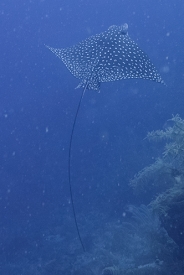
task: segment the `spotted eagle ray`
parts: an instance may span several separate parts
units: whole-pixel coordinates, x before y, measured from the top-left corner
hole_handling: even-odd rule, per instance
[[[81,80],[77,88],[83,88],[76,112],[72,128],[69,145],[68,168],[68,175],[70,191],[70,195],[74,218],[78,236],[84,251],[85,251],[78,225],[76,215],[73,198],[71,179],[71,150],[74,130],[82,99],[87,89],[96,90],[100,90],[100,83],[105,82],[114,81],[124,79],[146,79],[165,84],[164,82],[149,58],[129,36],[128,33],[128,24],[124,24],[120,26],[113,25],[109,27],[108,30],[96,35],[92,36],[81,42],[71,47],[58,49],[47,46],[55,55],[59,57],[73,75],[77,78]]]

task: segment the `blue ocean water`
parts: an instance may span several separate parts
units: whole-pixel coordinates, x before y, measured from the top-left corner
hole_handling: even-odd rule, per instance
[[[161,145],[151,143],[144,139],[149,131],[162,129],[168,119],[177,114],[184,118],[183,102],[184,98],[184,69],[183,65],[184,49],[183,27],[184,23],[184,1],[149,0],[134,0],[84,1],[80,0],[57,1],[44,0],[36,1],[17,1],[7,0],[0,3],[1,22],[0,26],[1,30],[0,49],[1,54],[0,83],[1,98],[0,103],[0,212],[0,272],[5,275],[10,274],[121,274],[116,270],[105,270],[106,267],[116,266],[120,269],[134,268],[159,261],[159,268],[162,261],[166,271],[168,259],[173,263],[184,266],[181,260],[184,247],[184,239],[177,236],[183,235],[182,224],[176,233],[166,231],[174,244],[171,249],[173,257],[164,250],[162,257],[147,250],[148,260],[141,255],[135,259],[133,255],[140,244],[127,248],[130,262],[119,260],[124,254],[122,246],[126,246],[122,234],[128,239],[128,228],[125,234],[121,228],[126,212],[127,205],[148,205],[154,197],[154,193],[135,195],[129,183],[134,174],[153,162],[157,157],[162,156]],[[82,89],[74,90],[79,81],[73,77],[62,63],[46,48],[45,44],[58,48],[71,46],[92,35],[103,32],[111,25],[120,25],[128,22],[130,36],[148,55],[164,79],[166,86],[146,80],[125,80],[101,84],[101,93],[89,90],[85,93],[80,110],[74,134],[72,148],[71,171],[73,194],[77,217],[86,252],[84,253],[78,240],[71,205],[68,182],[68,147],[74,117]],[[160,235],[162,226],[157,219],[153,221],[153,231]],[[175,274],[183,274],[182,266]],[[149,211],[140,209],[149,217]],[[163,270],[158,269],[158,274],[165,274]],[[167,222],[168,227],[175,224]],[[147,219],[147,225],[152,223]],[[135,274],[140,274],[134,269]],[[136,225],[141,223],[140,219]]]

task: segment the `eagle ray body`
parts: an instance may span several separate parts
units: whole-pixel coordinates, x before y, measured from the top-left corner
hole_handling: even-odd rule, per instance
[[[61,59],[71,73],[77,78],[81,80],[80,84],[76,88],[85,87],[87,82],[87,89],[99,90],[101,82],[106,82],[133,78],[146,79],[162,83],[164,83],[153,64],[152,63],[149,58],[128,35],[128,25],[125,24],[120,26],[112,26],[106,31],[90,37],[74,46],[63,49],[56,49],[51,47],[47,47]]]
[[[106,31],[96,35],[92,36],[85,40],[71,47],[63,49],[57,49],[46,46],[61,59],[71,73],[77,78],[81,80],[77,88],[82,87],[83,89],[78,105],[74,119],[69,143],[68,168],[68,176],[69,182],[71,203],[73,211],[75,223],[79,239],[84,251],[85,249],[80,233],[75,211],[71,181],[71,152],[73,136],[78,114],[83,97],[85,93],[86,89],[99,90],[100,88],[100,83],[125,79],[135,78],[152,80],[157,82],[164,83],[153,64],[152,63],[149,58],[128,35],[128,24],[123,24],[125,25],[117,26],[113,25]]]

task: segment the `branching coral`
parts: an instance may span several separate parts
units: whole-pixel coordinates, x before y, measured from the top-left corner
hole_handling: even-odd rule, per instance
[[[171,118],[166,125],[170,125],[163,130],[160,130],[149,132],[146,138],[155,141],[166,140],[167,142],[164,147],[162,155],[162,158],[158,158],[152,165],[146,167],[142,170],[130,181],[130,185],[136,190],[142,191],[143,190],[150,190],[150,186],[156,187],[155,195],[152,191],[156,198],[150,203],[151,208],[160,216],[164,217],[168,216],[169,211],[174,207],[180,207],[184,206],[184,120],[179,117],[181,116],[177,115]]]
[[[158,195],[155,200],[153,200],[150,204],[150,205],[154,212],[156,212],[160,215],[158,216],[163,216],[167,217],[168,213],[168,212],[172,207],[179,206],[184,206],[184,184],[183,179],[181,182],[177,183],[171,188],[168,189],[164,192]]]
[[[168,122],[173,124],[173,127],[169,126],[164,130],[160,130],[149,132],[147,136],[148,139],[151,140],[157,141],[166,139],[167,140],[171,140],[170,142],[165,145],[165,148],[163,154],[163,158],[165,159],[169,157],[170,158],[179,158],[183,160],[184,160],[184,120],[181,119],[179,115],[177,115],[172,117],[172,119],[168,120]]]
[[[172,119],[168,120],[168,123],[173,125],[168,127],[164,130],[160,130],[149,132],[146,138],[150,140],[156,141],[165,140],[170,141],[165,144],[164,149],[162,154],[162,158],[158,158],[152,165],[148,166],[143,169],[137,174],[134,177],[130,182],[130,184],[134,189],[139,188],[137,189],[142,190],[147,184],[158,185],[160,186],[164,181],[167,182],[167,187],[171,187],[175,182],[175,177],[184,174],[184,167],[183,169],[184,163],[184,120],[181,119],[179,115],[177,115],[172,117]]]
[[[156,181],[157,178],[164,173],[167,173],[168,169],[163,160],[159,158],[152,164],[144,168],[135,175],[133,179],[130,180],[130,186],[134,188],[135,190],[138,186],[139,190],[140,192],[150,180],[152,180]]]

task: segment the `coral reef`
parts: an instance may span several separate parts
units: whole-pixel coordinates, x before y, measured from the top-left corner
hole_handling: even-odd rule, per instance
[[[140,194],[151,191],[152,199],[149,206],[159,217],[162,222],[162,224],[166,229],[169,235],[176,241],[179,246],[180,251],[184,251],[184,237],[183,226],[182,222],[184,217],[183,212],[184,214],[184,121],[178,114],[166,122],[164,130],[160,130],[149,132],[146,138],[155,141],[162,141],[164,145],[162,156],[157,159],[154,163],[146,167],[133,177],[130,183],[134,190],[139,190]]]
[[[2,248],[0,252],[1,257],[0,274],[23,275],[50,275],[48,274],[57,275],[129,275],[171,275],[175,274],[180,275],[184,275],[184,262],[183,258],[184,250],[184,241],[180,241],[184,233],[183,228],[184,210],[184,121],[177,115],[167,122],[165,129],[151,132],[147,134],[147,139],[157,141],[163,141],[164,145],[163,153],[152,165],[148,166],[141,171],[131,180],[130,185],[142,195],[142,200],[147,199],[144,192],[151,193],[151,198],[147,206],[143,205],[137,206],[133,205],[129,205],[123,210],[123,214],[118,220],[105,216],[106,213],[98,212],[90,212],[89,217],[85,218],[82,214],[78,216],[79,223],[83,225],[82,230],[85,242],[86,252],[82,251],[75,236],[73,228],[73,222],[70,216],[65,212],[61,215],[60,211],[52,212],[52,216],[55,222],[50,224],[47,228],[37,235],[38,227],[32,227],[30,235],[26,234],[21,236],[20,231],[17,227],[13,228],[1,228],[1,244]],[[60,220],[60,226],[57,225]]]

